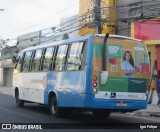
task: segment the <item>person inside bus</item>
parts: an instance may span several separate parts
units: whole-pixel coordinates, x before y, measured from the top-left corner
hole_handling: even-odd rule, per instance
[[[138,70],[139,72],[139,67],[135,69],[134,62],[133,58],[130,52],[131,51],[125,51],[123,59],[122,66],[121,65],[123,72],[124,75],[123,76],[127,78],[133,78],[136,76],[134,75]]]

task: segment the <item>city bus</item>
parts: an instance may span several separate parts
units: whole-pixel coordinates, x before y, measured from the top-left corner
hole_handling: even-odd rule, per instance
[[[149,84],[150,70],[150,63],[147,49],[141,40],[118,35],[100,34],[92,34],[90,35],[82,36],[60,41],[46,43],[24,49],[18,53],[18,58],[13,57],[13,62],[16,63],[13,76],[13,95],[15,98],[17,106],[21,107],[28,102],[32,102],[48,106],[52,115],[56,117],[65,116],[70,110],[91,111],[95,117],[108,117],[111,112],[127,112],[147,108],[147,98],[148,96],[146,90]]]

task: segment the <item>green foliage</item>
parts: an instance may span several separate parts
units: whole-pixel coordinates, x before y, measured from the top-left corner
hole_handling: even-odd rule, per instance
[[[64,34],[62,39],[65,40],[65,39],[69,39],[69,37],[67,33]]]

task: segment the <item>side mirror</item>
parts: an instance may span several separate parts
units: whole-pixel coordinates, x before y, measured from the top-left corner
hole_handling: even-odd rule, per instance
[[[108,71],[101,71],[100,75],[101,85],[105,85],[108,79]]]
[[[15,63],[17,62],[17,59],[15,55],[12,57],[12,62]]]

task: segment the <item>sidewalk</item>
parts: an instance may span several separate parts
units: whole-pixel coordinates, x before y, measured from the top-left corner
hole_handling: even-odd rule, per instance
[[[133,112],[129,112],[125,114],[136,116],[147,117],[153,116],[160,117],[160,107],[154,104],[148,104],[147,109],[138,110]]]
[[[131,112],[125,113],[128,115],[139,116],[143,117],[141,116],[146,117],[153,116],[160,117],[160,107],[156,105],[154,104],[156,103],[151,103],[153,104],[148,104],[147,109],[138,110],[133,112]],[[3,86],[5,87],[0,86],[0,96],[2,94],[11,95],[12,97],[12,87]]]
[[[13,95],[12,91],[12,87],[4,86],[0,86],[0,94],[12,95],[11,96]]]

